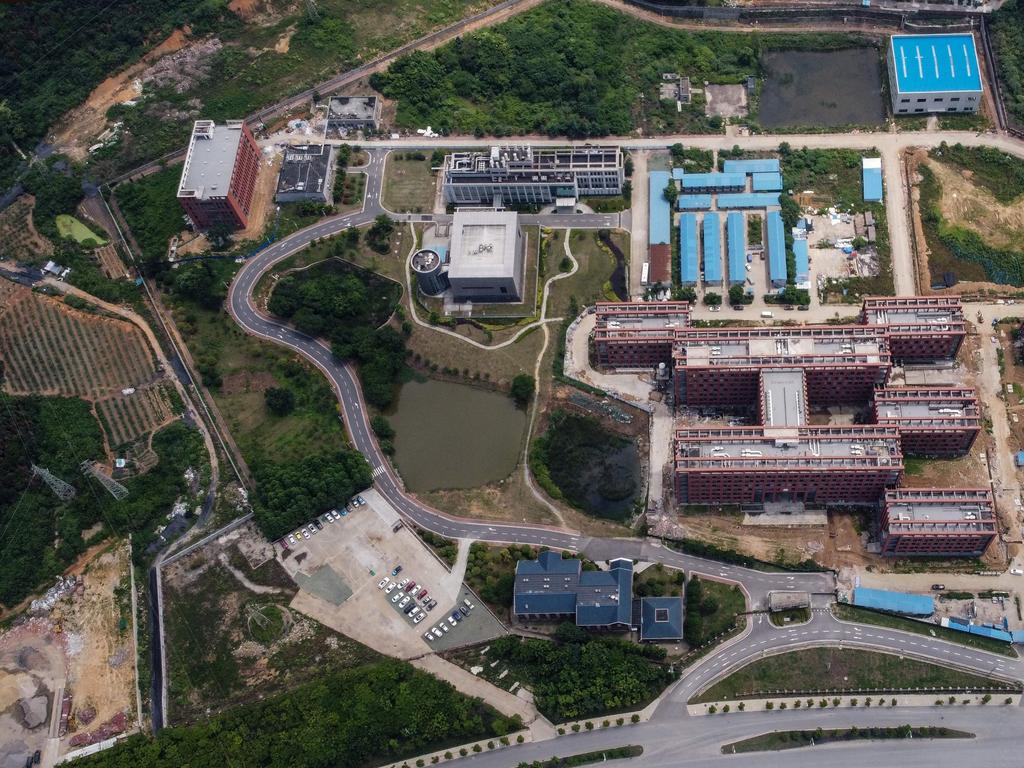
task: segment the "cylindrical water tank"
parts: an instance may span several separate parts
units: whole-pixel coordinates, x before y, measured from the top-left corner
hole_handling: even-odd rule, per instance
[[[411,256],[411,265],[413,272],[416,276],[419,288],[424,294],[435,296],[443,293],[447,286],[446,272],[442,260],[437,252],[431,249],[421,249]]]

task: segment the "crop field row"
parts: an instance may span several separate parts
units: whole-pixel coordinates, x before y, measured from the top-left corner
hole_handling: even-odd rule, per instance
[[[152,382],[157,375],[152,356],[140,331],[125,321],[99,317],[71,309],[51,298],[34,294],[13,303],[0,315],[0,356],[5,362],[5,387],[13,394],[69,395],[95,400],[111,396],[128,387],[140,387]]]
[[[162,385],[141,388],[131,395],[124,395],[120,393],[96,402],[96,410],[107,434],[111,447],[117,447],[143,437],[173,419],[172,408]]]
[[[28,195],[22,195],[0,214],[0,255],[16,260],[37,263],[54,252],[54,246],[50,241],[35,230],[32,220],[32,213],[35,202],[34,198]]]

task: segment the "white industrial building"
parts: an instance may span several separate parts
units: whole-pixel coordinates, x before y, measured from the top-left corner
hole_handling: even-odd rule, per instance
[[[560,206],[574,205],[582,197],[620,195],[625,180],[624,159],[620,148],[594,146],[555,148],[514,147],[492,147],[489,152],[473,151],[457,152],[447,155],[444,162],[442,187],[445,202],[457,205],[489,206],[540,205],[556,204]]]
[[[487,210],[456,211],[452,222],[447,275],[453,302],[517,302],[522,300],[524,273],[524,238],[515,212]]]
[[[938,112],[970,113],[979,110],[982,94],[982,76],[973,34],[968,33],[956,34],[914,35],[892,35],[887,60],[893,112],[897,115],[919,114]]]

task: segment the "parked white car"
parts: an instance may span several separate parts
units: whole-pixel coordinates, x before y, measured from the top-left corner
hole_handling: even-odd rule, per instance
[[[390,583],[389,579],[385,577],[377,585],[379,589],[383,589]]]
[[[389,594],[396,589],[397,585],[395,582],[390,582],[386,588],[385,593]]]

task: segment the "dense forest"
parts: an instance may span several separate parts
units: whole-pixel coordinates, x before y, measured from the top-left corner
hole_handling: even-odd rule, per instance
[[[370,487],[372,479],[370,467],[361,453],[350,449],[343,449],[289,462],[264,462],[256,467],[257,484],[256,503],[254,509],[257,522],[265,535],[271,539],[277,539],[330,508],[344,506],[355,493]]]
[[[407,127],[432,126],[435,130],[504,136],[534,133],[580,137],[629,134],[641,119],[641,96],[657,107],[657,85],[663,72],[684,72],[693,82],[738,83],[758,72],[760,52],[770,49],[822,49],[855,45],[854,39],[844,35],[771,35],[676,31],[643,22],[596,3],[568,0],[548,3],[493,28],[466,35],[431,52],[418,51],[401,58],[385,72],[371,76],[372,85],[398,102],[398,124]]]
[[[95,481],[84,477],[77,466],[84,460],[103,458],[103,444],[99,426],[85,401],[70,398],[12,397],[0,394],[0,503],[0,530],[7,532],[0,547],[0,602],[10,605],[62,571],[88,546],[80,532],[99,522],[103,527],[90,541],[112,534],[134,533],[135,553],[141,552],[153,538],[152,527],[167,514],[176,498],[188,490],[183,474],[188,467],[200,468],[206,463],[200,433],[180,422],[167,427],[154,436],[153,447],[161,461],[145,475],[123,482],[130,492],[128,498],[117,502]],[[77,494],[73,500],[62,504],[31,472],[31,464],[43,466],[76,488]]]
[[[405,334],[383,324],[395,312],[401,288],[398,284],[368,272],[333,260],[292,274],[278,281],[268,305],[271,312],[294,323],[299,330],[314,336],[325,336],[331,343],[333,354],[338,358],[357,362],[364,396],[371,405],[382,408],[391,403],[397,381],[405,366],[406,351],[404,335],[411,331],[411,325],[403,324]],[[332,241],[331,255],[341,256],[356,245],[359,235],[358,230],[350,230]]]
[[[509,732],[517,726],[487,707],[458,693],[452,686],[401,662],[390,660],[366,667],[326,673],[319,680],[253,705],[244,706],[194,726],[163,729],[155,739],[137,734],[115,747],[75,763],[86,768],[220,768],[227,765],[248,768],[360,768]]]
[[[620,639],[595,636],[569,622],[557,629],[557,642],[506,636],[491,643],[487,658],[505,660],[513,670],[528,681],[539,710],[552,721],[557,722],[637,709],[658,694],[674,678],[671,670],[657,662],[665,657],[665,650],[657,646],[636,644]]]
[[[989,28],[991,41],[995,49],[1001,83],[1001,91],[1010,121],[1019,127],[1024,126],[1024,7],[1019,0],[1010,0],[992,15]]]

